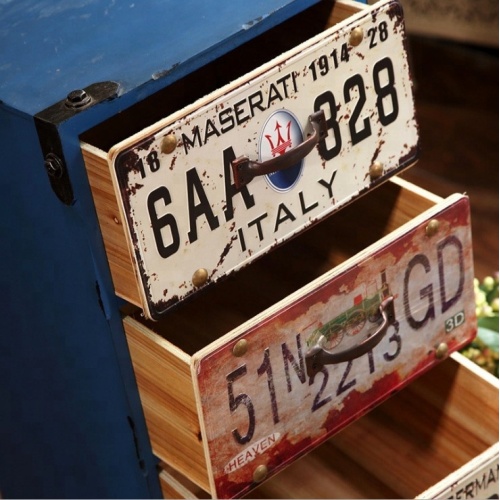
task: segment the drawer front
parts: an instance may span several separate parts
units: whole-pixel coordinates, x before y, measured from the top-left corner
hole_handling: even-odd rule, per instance
[[[476,324],[473,289],[473,271],[468,198],[455,194],[423,214],[238,329],[231,336],[214,343],[192,357],[192,366],[212,489],[220,497],[239,496],[319,444],[446,356],[472,339],[476,331]]]
[[[128,240],[131,255],[139,277],[142,306],[148,316],[156,319],[185,297],[235,271],[328,214],[336,210],[415,161],[419,149],[401,6],[393,0],[384,0],[365,9],[281,57],[114,147],[109,153],[110,169]]]
[[[442,363],[316,449],[250,493],[245,498],[456,498],[496,498],[498,494],[498,380],[456,352]],[[200,490],[163,463],[160,477],[165,498],[207,498]]]
[[[497,443],[481,454],[419,496],[422,499],[444,498],[451,499],[498,498],[499,490],[498,482],[499,480],[499,444]]]

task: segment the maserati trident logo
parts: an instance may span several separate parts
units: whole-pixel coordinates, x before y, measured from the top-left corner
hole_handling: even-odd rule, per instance
[[[261,133],[259,145],[259,160],[262,162],[283,154],[301,144],[303,140],[303,133],[297,118],[290,112],[284,109],[277,111],[270,115],[265,123]],[[301,161],[284,170],[275,172],[265,176],[268,182],[273,189],[283,192],[288,191],[293,188],[298,181],[300,177],[303,165],[303,159]]]
[[[287,134],[287,140],[285,141],[282,136],[281,131],[282,126],[277,119],[276,122],[275,128],[277,139],[276,146],[273,142],[273,139],[271,135],[266,134],[265,136],[269,143],[273,157],[274,156],[285,153],[287,149],[291,147],[292,144],[290,136],[291,120],[286,124]]]

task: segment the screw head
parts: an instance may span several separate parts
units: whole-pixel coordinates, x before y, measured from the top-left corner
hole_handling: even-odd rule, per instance
[[[64,168],[62,162],[56,155],[52,153],[48,153],[45,158],[44,165],[49,176],[55,179],[60,179],[64,172]]]
[[[83,107],[87,105],[91,102],[91,98],[84,89],[78,89],[71,92],[67,95],[66,102],[67,106],[75,109]]]

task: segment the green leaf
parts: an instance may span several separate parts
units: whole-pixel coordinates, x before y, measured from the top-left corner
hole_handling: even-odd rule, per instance
[[[483,327],[479,327],[477,335],[478,339],[482,342],[489,348],[493,351],[499,353],[499,336],[498,332]],[[498,324],[498,317],[497,319],[497,326]]]
[[[497,336],[498,335],[499,327],[499,318],[498,314],[494,314],[496,315],[478,318],[478,327],[483,328],[497,332]]]

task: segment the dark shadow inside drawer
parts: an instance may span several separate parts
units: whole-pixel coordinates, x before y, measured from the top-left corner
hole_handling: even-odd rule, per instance
[[[339,212],[321,221],[285,244],[280,246],[241,270],[213,284],[179,305],[158,322],[146,320],[138,308],[130,315],[187,353],[191,355],[212,342],[363,250],[435,204],[435,198],[429,193],[415,191],[414,187],[397,180],[387,182],[376,190],[362,197]]]

